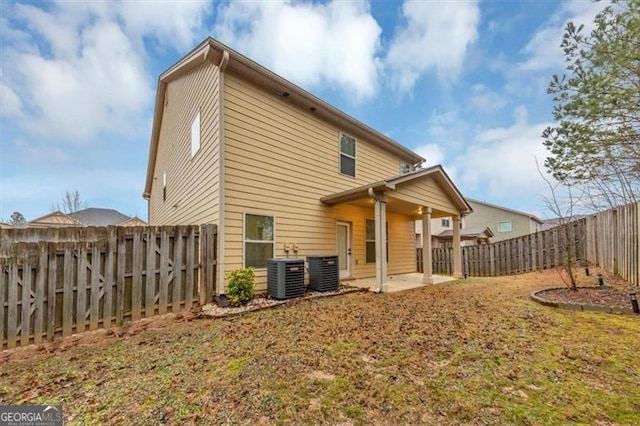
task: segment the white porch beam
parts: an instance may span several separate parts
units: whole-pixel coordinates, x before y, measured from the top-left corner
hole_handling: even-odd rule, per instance
[[[387,289],[387,260],[386,237],[386,197],[379,195],[375,199],[375,236],[376,258],[376,293],[381,293]]]
[[[460,229],[461,217],[456,215],[457,216],[453,216],[453,238],[452,242],[453,252],[453,278],[463,278],[462,269],[461,248]]]
[[[432,270],[432,249],[431,226],[432,211],[431,207],[426,207],[423,212],[422,219],[422,247],[423,283],[428,284],[433,284],[434,282]]]

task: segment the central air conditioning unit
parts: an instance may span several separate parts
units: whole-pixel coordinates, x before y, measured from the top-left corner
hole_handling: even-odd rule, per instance
[[[338,255],[327,255],[323,256],[308,256],[307,259],[309,270],[309,285],[312,290],[324,292],[325,291],[333,291],[338,289],[340,280],[339,275],[339,259]]]
[[[276,299],[288,299],[302,296],[305,292],[304,275],[304,259],[268,259],[267,268],[267,289],[270,296]]]

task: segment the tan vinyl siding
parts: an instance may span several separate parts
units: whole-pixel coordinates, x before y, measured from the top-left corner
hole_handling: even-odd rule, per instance
[[[490,240],[494,242],[529,234],[531,231],[533,220],[526,215],[503,209],[469,201],[473,209],[473,213],[465,217],[465,228],[482,228],[489,227],[495,235]],[[498,223],[504,221],[510,221],[512,228],[510,232],[499,232]]]
[[[435,180],[431,179],[422,179],[418,181],[402,183],[397,185],[395,190],[389,193],[390,197],[414,203],[419,203],[424,206],[434,208],[434,215],[442,216],[444,212],[450,215],[455,215],[459,214],[457,208]]]
[[[284,243],[299,244],[298,258],[316,254],[336,254],[336,221],[352,222],[352,270],[354,277],[375,275],[375,265],[365,265],[365,219],[373,216],[373,205],[370,209],[348,205],[328,207],[319,202],[321,197],[398,174],[399,158],[357,137],[356,158],[356,178],[339,174],[339,137],[341,130],[319,119],[311,113],[290,105],[286,99],[267,92],[231,73],[225,75],[225,124],[225,271],[243,267],[243,212],[275,215],[275,257],[285,257]],[[398,252],[391,257],[390,273],[410,272],[415,270],[412,220],[389,214],[389,222],[394,234],[407,233],[397,237]],[[265,288],[264,271],[257,271],[259,288]],[[409,260],[398,259],[406,251]],[[289,257],[296,257],[292,251]]]
[[[219,219],[219,88],[219,76],[218,67],[209,63],[205,63],[191,72],[167,84],[167,92],[160,133],[158,151],[150,199],[149,223],[153,225],[168,224],[187,224],[218,223]],[[200,150],[191,158],[191,127],[198,110],[200,111]],[[163,202],[163,174],[166,170],[167,176],[167,199]]]

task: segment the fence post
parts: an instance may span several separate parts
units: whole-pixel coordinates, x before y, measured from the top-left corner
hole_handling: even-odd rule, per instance
[[[184,307],[189,308],[193,307],[194,293],[195,277],[194,273],[195,263],[195,251],[199,236],[197,238],[196,228],[190,225],[187,229],[188,233],[186,249],[186,272],[185,295],[185,302],[189,303]]]
[[[53,340],[55,333],[55,324],[56,318],[55,314],[56,306],[57,269],[57,254],[56,243],[49,242],[48,245],[48,263],[49,261],[48,276],[47,303],[47,338],[49,341]]]
[[[73,243],[64,243],[63,275],[62,282],[63,286],[62,321],[62,328],[63,336],[67,336],[73,333],[74,320],[73,315],[73,293],[75,281],[72,278],[74,263],[74,256]]]
[[[21,346],[26,346],[29,344],[30,336],[31,312],[31,272],[30,255],[27,243],[21,246],[22,262],[22,278],[21,317],[20,331],[21,339]]]
[[[6,258],[0,252],[0,351],[4,349],[5,341],[5,290],[9,284],[9,280],[7,279],[8,269],[8,263]]]
[[[159,314],[164,314],[167,312],[168,298],[169,274],[169,234],[173,229],[167,226],[161,226],[160,266],[159,297],[158,310]]]
[[[121,326],[124,321],[125,279],[126,251],[126,236],[122,228],[117,228],[116,234],[117,236],[117,251],[116,274],[116,325]],[[135,276],[132,279],[132,289],[134,288]],[[132,311],[134,306],[132,296]],[[135,233],[138,228],[137,227],[133,229]],[[135,262],[132,268],[135,269]],[[138,306],[138,316],[139,314],[139,303]],[[132,321],[134,316],[132,312]]]
[[[132,321],[138,321],[142,316],[142,308],[145,295],[145,288],[146,276],[143,280],[143,268],[145,264],[143,261],[145,251],[144,234],[144,228],[140,227],[135,227],[132,237],[132,251],[131,255],[133,259],[132,264],[132,269],[131,318]],[[126,239],[123,235],[123,240],[121,243],[121,249],[123,258],[123,262],[121,265],[124,270],[124,259],[126,259]]]
[[[144,316],[147,318],[154,315],[155,311],[156,287],[156,227],[149,227],[147,232],[146,251],[147,253],[145,277],[145,283],[144,287],[145,291],[145,303]]]
[[[182,289],[183,283],[182,279],[183,251],[183,240],[182,227],[177,225],[174,229],[174,236],[173,271],[173,281],[172,304],[172,312],[177,312],[180,310]],[[184,304],[185,308],[190,308],[187,301],[189,296],[185,293]]]

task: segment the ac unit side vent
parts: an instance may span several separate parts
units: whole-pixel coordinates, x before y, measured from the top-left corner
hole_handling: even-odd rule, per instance
[[[288,299],[302,296],[305,292],[304,275],[304,260],[300,259],[269,259],[267,266],[267,289],[270,296],[276,299]]]
[[[334,291],[338,289],[340,280],[339,273],[339,259],[337,255],[327,255],[323,256],[308,256],[307,260],[309,268],[309,285],[312,290],[324,292],[325,291]]]

